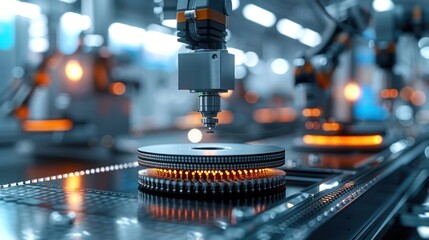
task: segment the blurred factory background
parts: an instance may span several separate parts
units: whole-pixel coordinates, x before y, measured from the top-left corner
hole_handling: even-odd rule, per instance
[[[187,129],[200,127],[198,112],[194,112],[196,101],[192,95],[177,89],[177,53],[187,51],[182,44],[177,42],[175,35],[175,21],[171,19],[160,20],[159,16],[163,10],[156,1],[1,1],[1,80],[1,136],[39,130],[27,126],[25,120],[39,120],[72,118],[71,126],[79,137],[88,137],[123,134],[140,134],[145,131],[168,129]],[[294,75],[294,66],[305,52],[322,44],[332,22],[321,10],[310,1],[260,1],[242,2],[233,0],[233,9],[228,34],[228,50],[235,55],[235,73],[237,90],[221,95],[225,107],[220,116],[220,124],[241,134],[253,134],[256,138],[268,130],[264,125],[276,125],[284,131],[301,116],[297,105]],[[351,117],[343,91],[348,82],[357,82],[363,95],[354,107],[357,119],[385,121],[388,117],[388,109],[382,105],[384,95],[379,94],[386,84],[384,75],[375,64],[374,40],[375,36],[374,26],[367,25],[361,35],[345,53],[332,81],[333,117],[339,121],[349,121]],[[429,43],[428,37],[423,35],[418,39],[405,36],[398,41],[400,60],[393,69],[402,77],[401,85],[391,97],[402,99],[406,102],[394,115],[407,122],[426,122],[429,114],[425,109],[427,68]],[[339,20],[352,1],[324,1],[327,11]],[[359,1],[367,11],[377,11],[377,1]]]
[[[217,127],[210,133],[202,126],[197,95],[185,90],[179,90],[179,54],[191,52],[177,37],[176,0],[0,0],[0,189],[23,183],[36,183],[69,177],[61,174],[88,175],[83,169],[93,167],[89,174],[137,167],[135,154],[139,146],[167,143],[248,142],[283,146],[291,156],[282,168],[292,175],[292,181],[305,179],[307,185],[319,183],[328,176],[361,173],[375,163],[381,153],[395,154],[425,141],[428,132],[429,114],[429,3],[424,0],[231,0],[232,12],[228,15],[226,42],[228,52],[234,55],[235,90],[220,93],[221,101]],[[133,192],[137,187],[137,176],[118,173],[107,190]],[[321,191],[341,186],[344,182],[338,180],[315,187]],[[94,179],[83,182],[65,182],[76,188],[93,187]],[[419,155],[429,157],[427,148]],[[102,170],[97,167],[116,163]],[[292,187],[293,194],[303,189]],[[349,156],[353,163],[343,163]],[[428,237],[427,228],[420,235]],[[134,186],[126,184],[135,180]]]
[[[177,54],[188,50],[182,44],[177,42],[174,19],[162,18],[176,9],[168,9],[168,1],[162,6],[162,1],[1,1],[1,40],[0,44],[1,72],[1,119],[0,134],[2,141],[12,141],[11,136],[34,132],[48,132],[53,129],[53,141],[100,141],[111,142],[110,137],[129,134],[137,137],[145,131],[200,128],[200,115],[195,111],[197,102],[194,96],[186,92],[177,90]],[[256,139],[271,134],[279,134],[289,132],[300,118],[305,100],[299,86],[295,87],[295,66],[314,49],[328,41],[332,33],[333,17],[340,21],[347,16],[347,10],[355,1],[323,1],[326,13],[311,1],[245,1],[233,0],[233,11],[228,28],[228,51],[235,55],[235,74],[237,90],[222,94],[223,109],[219,116],[220,124],[218,134],[235,134]],[[371,19],[361,32],[341,55],[341,59],[331,79],[332,87],[329,91],[331,110],[329,118],[342,122],[357,120],[372,121],[387,121],[390,111],[394,117],[409,125],[428,122],[429,113],[426,109],[426,80],[429,69],[423,66],[428,63],[429,37],[423,34],[417,37],[404,35],[398,40],[397,63],[391,71],[401,80],[393,81],[396,86],[390,86],[386,71],[382,71],[376,64],[374,19]],[[371,1],[360,1],[359,5],[369,13],[383,10],[385,2]],[[351,105],[348,96],[357,94]],[[358,84],[357,89],[350,88],[349,83]],[[327,59],[316,57],[316,61],[323,62]],[[386,104],[388,98],[396,99]],[[315,128],[323,127],[317,123]]]

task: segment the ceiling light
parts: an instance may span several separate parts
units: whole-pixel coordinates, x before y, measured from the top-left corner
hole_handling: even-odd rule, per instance
[[[120,23],[113,23],[109,26],[108,30],[109,36],[110,41],[117,43],[134,46],[138,46],[142,44],[146,33],[145,29],[124,24]]]
[[[320,44],[322,40],[320,34],[310,29],[304,28],[301,35],[299,38],[299,41],[304,44],[311,47],[314,47]]]
[[[277,58],[271,62],[271,69],[273,73],[280,75],[285,74],[289,69],[289,64],[286,59],[281,58]]]
[[[394,9],[395,5],[391,0],[374,0],[372,4],[373,9],[378,12],[382,12],[389,11]]]
[[[240,5],[240,0],[232,0],[232,9],[233,11],[237,9]]]
[[[91,24],[91,20],[89,16],[83,15],[77,13],[71,12],[66,12],[61,16],[60,20],[61,26],[63,30],[71,33],[75,33],[77,32],[84,31],[90,28]]]
[[[298,39],[302,34],[304,29],[303,28],[300,24],[297,23],[287,19],[282,19],[280,20],[279,20],[276,26],[278,32],[284,35],[293,39]]]
[[[245,59],[244,52],[242,50],[234,48],[228,48],[228,52],[234,55],[235,57],[235,63],[236,67],[238,65],[242,65],[244,63]]]
[[[162,25],[167,26],[165,27],[176,28],[177,26],[177,20],[175,19],[166,19],[162,21]]]
[[[59,0],[60,2],[69,3],[67,4],[72,4],[76,2],[78,0]]]
[[[39,38],[33,38],[29,40],[29,47],[30,51],[39,53],[46,52],[49,48],[49,43],[47,39],[45,38],[41,38],[37,37]]]
[[[182,44],[177,41],[177,37],[175,35],[167,34],[162,32],[154,31],[153,32],[152,30],[147,32],[143,40],[144,49],[148,52],[164,56],[172,56],[176,54],[178,50],[182,47]]]
[[[20,15],[19,16],[31,19],[35,19],[41,16],[41,8],[39,5],[25,2],[16,1],[14,6],[14,8],[15,6],[15,11],[16,15]]]
[[[244,56],[244,64],[248,67],[254,67],[258,64],[259,60],[259,58],[257,54],[255,52],[249,51],[250,52],[246,52]]]
[[[276,16],[271,12],[267,10],[253,4],[247,4],[243,9],[243,14],[245,18],[251,21],[261,25],[265,27],[271,27],[275,24],[276,20]]]
[[[422,56],[423,57],[426,59],[429,59],[429,46],[425,46],[427,47],[423,47],[420,51],[420,53]]]

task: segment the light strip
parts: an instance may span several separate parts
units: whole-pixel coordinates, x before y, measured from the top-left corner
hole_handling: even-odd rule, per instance
[[[67,119],[57,119],[53,120],[29,120],[23,121],[21,126],[24,131],[29,132],[50,132],[63,131],[67,131],[71,130],[73,126],[73,122],[71,120]]]
[[[301,25],[288,19],[283,19],[279,20],[276,26],[277,31],[282,34],[293,39],[297,39],[301,36],[304,29],[303,28]]]
[[[291,20],[287,19],[280,19],[277,24],[276,27],[277,31],[281,34],[288,37],[301,42],[301,43],[306,45],[310,47],[314,47],[318,45],[322,42],[322,38],[320,34],[310,29],[306,28],[305,28],[301,25]]]
[[[384,138],[380,135],[373,135],[351,136],[336,136],[314,135],[304,135],[303,140],[305,144],[319,146],[336,146],[341,147],[364,146],[379,146],[382,142]]]
[[[265,9],[253,4],[248,4],[244,7],[242,12],[245,18],[253,22],[263,26],[266,27],[271,27],[275,24],[276,20],[276,16],[271,12]]]
[[[62,174],[54,175],[42,178],[37,178],[29,180],[24,181],[16,182],[0,185],[0,189],[25,185],[43,182],[58,180],[64,179],[72,177],[76,177],[81,176],[107,172],[130,168],[135,168],[139,166],[138,161],[133,161],[135,162],[130,162],[126,163],[107,166],[94,168],[85,170],[78,171]]]

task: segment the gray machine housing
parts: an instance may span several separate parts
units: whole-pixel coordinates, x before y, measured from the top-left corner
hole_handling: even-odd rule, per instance
[[[235,69],[234,68],[234,56],[225,50],[219,50],[215,51],[199,51],[179,54],[178,66],[179,82],[179,90],[189,90],[198,92],[207,91],[220,90],[225,91],[230,90],[234,90]]]

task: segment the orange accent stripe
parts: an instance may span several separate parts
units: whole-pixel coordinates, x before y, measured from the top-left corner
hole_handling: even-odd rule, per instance
[[[380,135],[376,135],[354,136],[336,136],[314,135],[304,135],[303,138],[304,143],[309,145],[324,146],[350,147],[357,146],[379,146],[382,142],[384,138]]]
[[[196,9],[196,20],[212,20],[222,24],[226,24],[226,17],[225,15],[213,10],[206,8],[202,9]],[[181,23],[186,22],[184,11],[180,12],[177,12],[176,16],[177,20],[177,22]]]
[[[55,119],[53,120],[27,120],[22,122],[21,126],[24,131],[29,132],[49,132],[64,131],[68,131],[73,127],[73,123],[71,120],[67,119]]]

